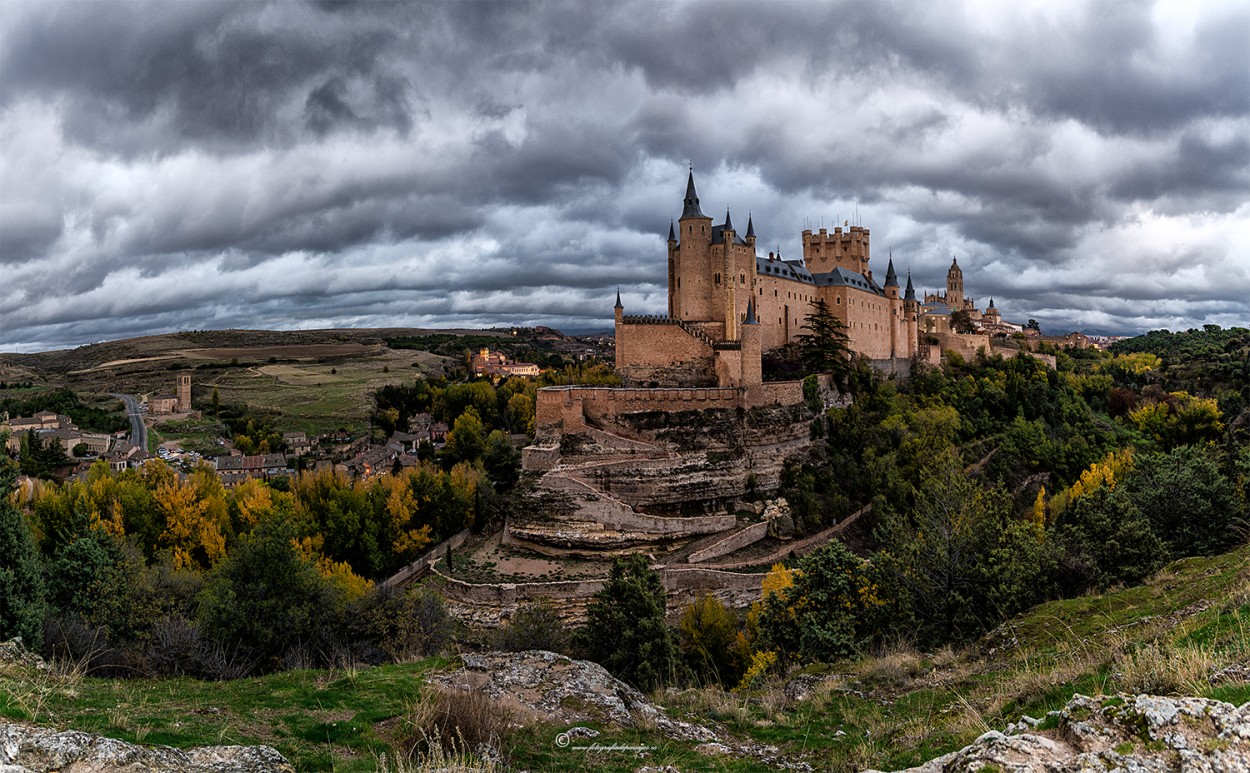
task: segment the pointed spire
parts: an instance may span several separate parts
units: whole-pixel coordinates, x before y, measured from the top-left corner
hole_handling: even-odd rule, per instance
[[[884,286],[889,287],[893,286],[898,287],[898,280],[891,257],[888,264],[887,273]]]
[[[617,309],[623,309],[623,305],[621,299],[620,293],[618,287],[616,295],[616,300],[614,308]]]
[[[724,226],[724,230],[729,231],[734,230],[731,219],[729,209],[727,208],[725,221]]]
[[[914,301],[916,300],[916,298],[910,270],[908,272],[908,279],[904,299]]]
[[[744,324],[751,325],[759,325],[758,321],[756,317],[754,299],[753,295],[749,300]]]
[[[676,242],[676,238],[674,225],[671,219],[670,222],[670,228],[668,236],[668,242]]]
[[[990,309],[994,309],[995,305],[993,297],[991,297],[987,308]]]
[[[687,190],[684,202],[684,207],[682,219],[693,217],[706,218],[699,206],[699,199],[696,192],[692,168],[689,170]]]
[[[751,215],[749,212],[748,220],[748,224],[746,234],[746,238],[750,239],[755,237],[753,226],[753,220]]]

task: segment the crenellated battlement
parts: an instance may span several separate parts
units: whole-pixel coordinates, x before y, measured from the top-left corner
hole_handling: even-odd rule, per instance
[[[835,227],[831,233],[824,227],[814,234],[809,228],[802,232],[803,251],[806,268],[813,273],[822,273],[841,268],[867,275],[870,255],[870,230],[861,226],[851,226],[847,228]]]

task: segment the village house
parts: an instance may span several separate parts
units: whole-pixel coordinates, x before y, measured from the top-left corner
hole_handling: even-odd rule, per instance
[[[12,453],[20,452],[22,439],[32,433],[44,444],[53,441],[60,445],[67,455],[72,455],[75,448],[81,444],[85,447],[87,455],[95,456],[107,453],[114,438],[108,434],[84,432],[74,425],[69,416],[48,412],[40,412],[31,417],[18,417],[6,420],[0,424],[0,430],[6,430],[10,433],[6,443],[6,449]]]
[[[485,376],[497,379],[508,376],[537,377],[541,371],[536,364],[530,363],[509,361],[506,355],[501,352],[492,352],[488,347],[484,347],[472,358],[471,369],[474,375],[480,377]]]
[[[286,445],[289,453],[296,456],[303,456],[309,454],[317,444],[316,439],[307,437],[306,433],[301,431],[287,432],[283,434],[283,441]]]
[[[225,488],[232,488],[249,479],[269,480],[288,477],[290,474],[284,454],[263,454],[259,455],[233,455],[217,457],[214,461],[214,467]]]

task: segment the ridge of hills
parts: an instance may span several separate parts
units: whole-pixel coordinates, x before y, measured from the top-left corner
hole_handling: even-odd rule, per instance
[[[901,648],[861,660],[814,666],[749,691],[734,692],[715,687],[657,691],[648,696],[668,719],[635,719],[594,710],[578,725],[591,728],[601,752],[568,750],[552,740],[571,727],[542,720],[503,731],[502,753],[508,769],[597,771],[655,769],[742,771],[781,766],[819,770],[896,769],[915,765],[963,747],[990,730],[1007,730],[1025,715],[1038,718],[1063,708],[1074,695],[1150,694],[1200,696],[1239,705],[1250,700],[1250,545],[1219,556],[1183,559],[1170,564],[1141,585],[1042,604],[1010,620],[967,647],[927,653]],[[0,716],[10,721],[89,731],[131,742],[186,747],[221,744],[268,744],[280,750],[299,770],[364,771],[407,751],[427,700],[455,664],[441,657],[403,664],[285,672],[236,681],[208,682],[184,678],[116,680],[38,668],[18,660],[0,661]],[[720,740],[675,737],[664,731],[676,722],[710,727]],[[472,759],[467,770],[499,770],[503,763]],[[565,709],[581,707],[575,694],[560,702]],[[523,699],[524,686],[516,686],[509,698]],[[645,747],[644,756],[618,747]],[[1038,732],[1054,732],[1044,719]],[[750,757],[741,749],[768,750]]]

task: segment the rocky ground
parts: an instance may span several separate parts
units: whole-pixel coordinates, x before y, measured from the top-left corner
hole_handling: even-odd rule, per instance
[[[461,655],[462,667],[432,680],[445,689],[483,691],[505,706],[520,724],[539,722],[564,728],[556,737],[557,745],[568,745],[597,737],[599,732],[581,724],[590,723],[632,728],[651,728],[672,739],[699,742],[697,750],[703,754],[740,756],[754,759],[771,769],[810,770],[809,764],[785,760],[775,747],[741,742],[704,725],[674,720],[637,690],[614,677],[600,665],[541,650],[518,653],[493,652]]]
[[[1124,771],[1128,773],[1238,773],[1250,770],[1250,703],[1240,707],[1204,698],[1175,698],[1143,695],[1096,698],[1077,695],[1061,710],[1041,720],[1026,717],[1003,732],[989,731],[965,748],[906,771],[912,773],[1082,773],[1086,771]]]
[[[294,773],[294,769],[280,753],[268,746],[217,746],[180,750],[169,747],[147,747],[77,731],[61,731],[24,724],[0,724],[0,773]]]
[[[165,746],[142,746],[94,734],[70,730],[60,731],[27,723],[0,723],[0,773],[294,773],[295,769],[278,751],[268,746],[209,746],[180,750]],[[13,668],[45,672],[49,669],[43,659],[25,649],[18,638],[0,643],[0,675]]]

